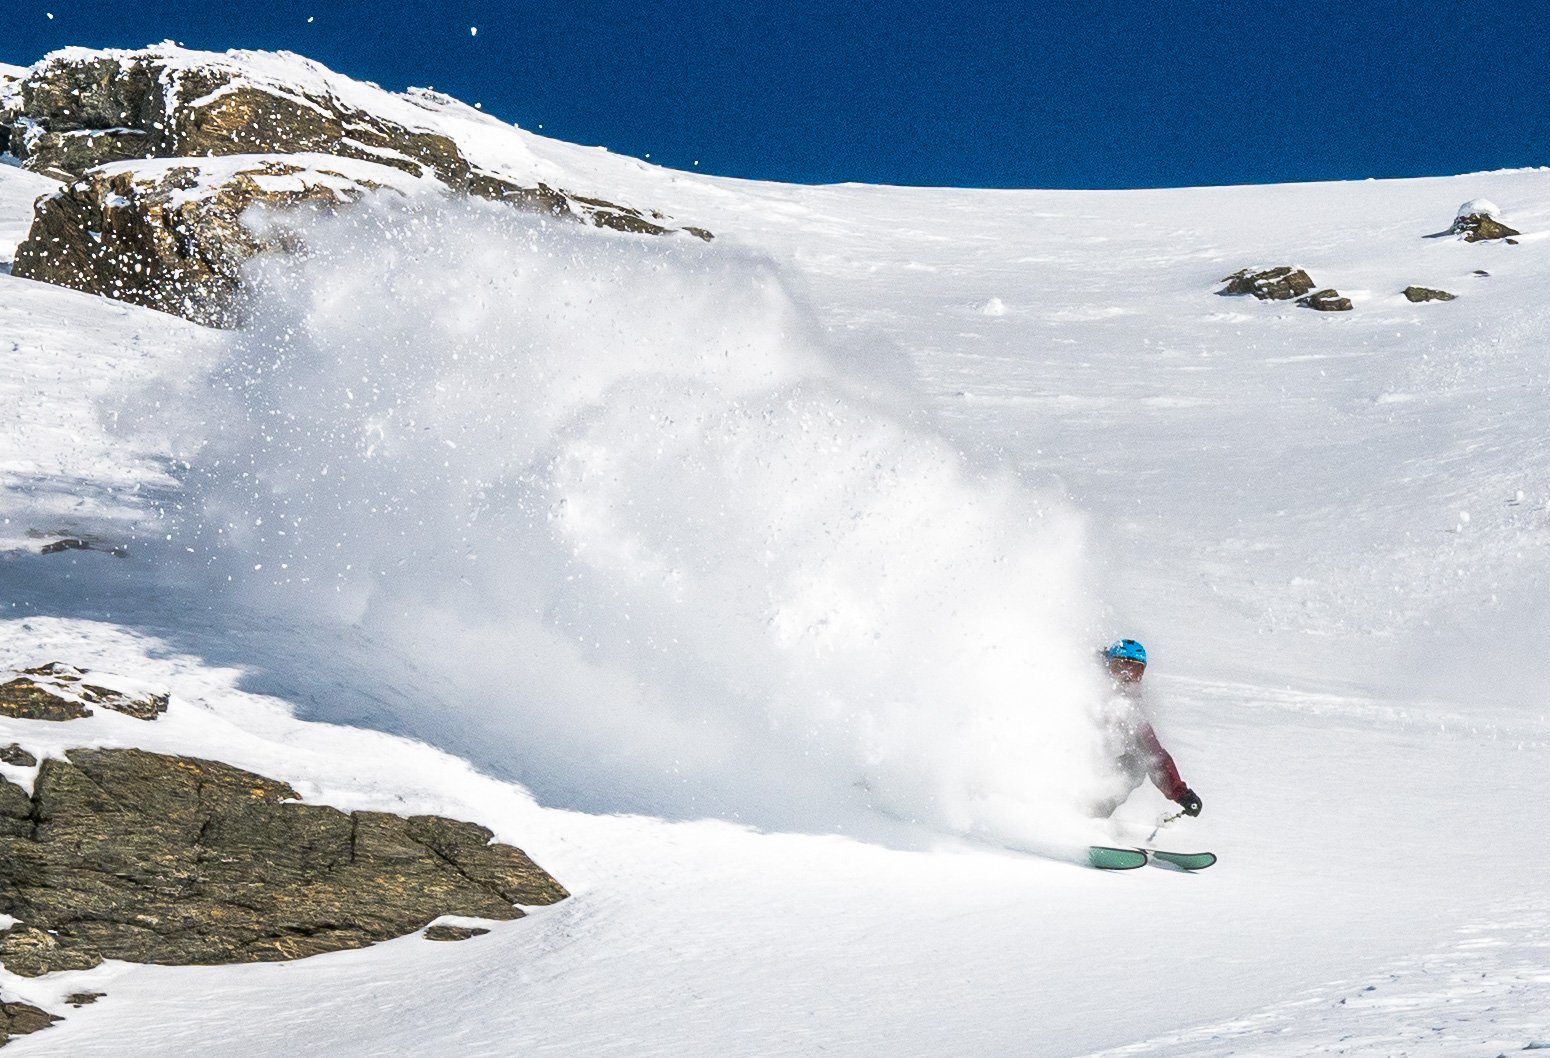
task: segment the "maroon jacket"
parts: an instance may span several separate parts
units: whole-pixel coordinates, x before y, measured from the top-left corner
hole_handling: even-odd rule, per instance
[[[1188,790],[1187,784],[1183,781],[1172,757],[1162,746],[1151,724],[1143,720],[1138,723],[1135,730],[1136,748],[1146,765],[1148,778],[1169,801],[1178,801]]]

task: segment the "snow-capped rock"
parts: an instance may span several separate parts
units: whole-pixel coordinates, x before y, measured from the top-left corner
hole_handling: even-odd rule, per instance
[[[1338,291],[1332,288],[1326,288],[1297,299],[1298,305],[1320,311],[1330,312],[1349,311],[1353,308],[1350,299],[1339,295]]]
[[[98,706],[142,720],[154,720],[168,708],[169,696],[165,689],[110,674],[83,670],[61,662],[55,662],[40,667],[24,670],[0,687],[0,713],[25,719],[66,720],[91,716],[90,706]]]
[[[244,223],[244,213],[255,205],[284,211],[303,206],[331,208],[381,189],[405,195],[445,193],[442,183],[389,166],[329,155],[237,155],[220,158],[122,161],[102,165],[37,204],[33,230],[17,249],[13,274],[166,311],[211,326],[230,326],[241,318],[236,301],[242,262],[261,250],[286,248],[291,244],[284,224],[259,227]]]
[[[663,215],[552,187],[540,165],[520,166],[525,151],[511,149],[516,131],[439,93],[413,89],[401,95],[340,76],[317,63],[289,53],[196,52],[166,43],[141,50],[67,49],[53,53],[19,76],[0,85],[0,120],[10,151],[32,170],[68,178],[109,162],[149,158],[197,158],[245,154],[323,153],[391,166],[416,177],[434,178],[453,190],[622,231],[663,235],[674,229]]]
[[[1517,236],[1521,233],[1498,220],[1499,208],[1488,199],[1478,198],[1464,203],[1458,209],[1454,221],[1447,234],[1459,235],[1468,242],[1499,240]]]
[[[1500,211],[1498,206],[1490,200],[1485,198],[1476,198],[1463,203],[1456,212],[1455,219],[1462,219],[1467,217],[1478,216],[1495,217]]]

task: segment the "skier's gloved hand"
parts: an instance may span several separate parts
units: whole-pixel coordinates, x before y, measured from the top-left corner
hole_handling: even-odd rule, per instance
[[[1202,809],[1202,802],[1198,795],[1191,789],[1187,789],[1176,801],[1182,808],[1184,815],[1191,817],[1198,817]]]

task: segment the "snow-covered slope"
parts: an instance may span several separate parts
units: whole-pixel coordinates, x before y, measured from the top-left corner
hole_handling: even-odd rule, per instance
[[[711,248],[503,220],[479,206],[421,215],[386,205],[319,226],[312,260],[257,269],[264,323],[231,338],[153,313],[1,275],[3,428],[0,665],[66,660],[162,682],[176,697],[152,748],[216,755],[289,781],[318,802],[475,818],[531,852],[575,898],[459,946],[406,940],[295,963],[221,968],[109,967],[30,981],[0,974],[5,993],[44,1003],[88,987],[108,996],[16,1046],[18,1054],[577,1054],[1221,1054],[1494,1055],[1548,1040],[1543,777],[1550,762],[1547,437],[1550,171],[1413,181],[1100,193],[774,186],[682,174],[529,135],[436,99],[420,119],[490,144],[479,163],[691,217],[719,234]],[[1167,843],[1219,851],[1211,872],[1106,875],[1004,847],[1050,841],[1050,805],[1103,776],[1048,749],[1080,745],[1088,683],[1066,661],[1075,644],[1116,633],[1147,641],[1161,729],[1206,812],[1162,831]],[[1285,263],[1353,299],[1350,314],[1216,296],[1225,274]],[[1485,197],[1524,235],[1513,246],[1439,238],[1461,201]],[[23,721],[0,729],[38,751],[145,735],[109,716],[41,738]],[[23,553],[31,529],[128,543],[130,555]],[[0,232],[17,239],[38,178],[0,166]],[[1124,812],[1144,832],[1166,804],[1147,789]],[[1399,292],[1412,283],[1458,293],[1453,302],[1410,304]]]

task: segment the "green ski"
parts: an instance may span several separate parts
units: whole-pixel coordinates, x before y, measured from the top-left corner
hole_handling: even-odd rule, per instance
[[[1147,854],[1154,863],[1167,865],[1188,871],[1200,870],[1211,866],[1217,862],[1216,854],[1210,852],[1192,853],[1181,853],[1156,850],[1147,850]]]
[[[1132,848],[1118,848],[1102,846],[1090,846],[1089,851],[1089,862],[1091,866],[1104,870],[1129,870],[1144,867],[1148,863],[1147,855],[1144,851]]]

